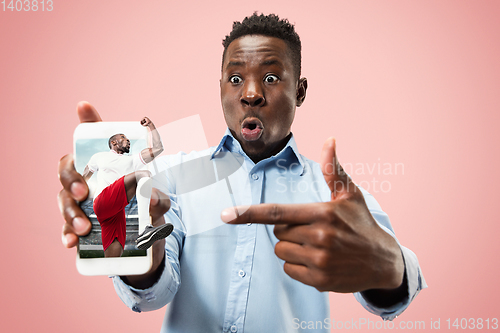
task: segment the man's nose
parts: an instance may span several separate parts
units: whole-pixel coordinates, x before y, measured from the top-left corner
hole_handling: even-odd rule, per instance
[[[247,80],[244,85],[244,86],[240,100],[243,105],[252,107],[261,106],[265,103],[265,100],[262,88],[260,84],[251,80]]]

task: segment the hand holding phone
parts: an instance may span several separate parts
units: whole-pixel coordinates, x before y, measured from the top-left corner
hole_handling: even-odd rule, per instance
[[[91,223],[77,203],[76,199],[82,201],[89,195],[89,189],[82,177],[75,169],[73,163],[72,156],[68,155],[61,159],[59,166],[59,178],[64,188],[59,195],[59,202],[61,211],[66,221],[63,227],[63,243],[68,247],[74,247],[79,241],[79,237],[88,233],[91,225]],[[149,211],[155,226],[164,224],[163,214],[169,209],[169,197],[153,188],[151,203]],[[135,285],[144,284],[148,275],[154,274],[163,259],[164,253],[164,241],[157,241],[153,246],[153,266],[149,273],[142,276],[133,276]],[[93,121],[100,121],[100,116],[91,105],[85,102],[81,102],[78,106],[78,114],[82,122]],[[91,270],[81,273],[94,275],[96,274],[115,275],[141,274],[145,271],[144,270],[126,271],[107,271]],[[140,126],[138,121],[136,125],[145,130],[145,128]],[[124,266],[121,262],[119,266]],[[116,258],[110,258],[120,260]]]

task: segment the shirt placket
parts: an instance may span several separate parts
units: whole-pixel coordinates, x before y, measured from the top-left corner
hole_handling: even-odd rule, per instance
[[[238,230],[238,236],[231,273],[228,296],[225,314],[223,332],[235,333],[244,331],[244,325],[247,308],[247,303],[252,273],[257,229],[257,225],[249,223],[235,226]],[[256,171],[252,170],[248,175],[250,183],[252,204],[261,204],[262,192],[263,171]]]

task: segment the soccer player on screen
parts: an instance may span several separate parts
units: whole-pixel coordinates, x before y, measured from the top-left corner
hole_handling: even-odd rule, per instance
[[[145,117],[140,121],[141,125],[147,127],[152,137],[152,147],[143,149],[139,154],[127,155],[130,151],[130,140],[123,134],[119,133],[110,137],[108,143],[110,151],[97,153],[92,156],[84,170],[83,177],[87,182],[97,171],[97,188],[94,196],[93,205],[94,211],[101,226],[102,236],[102,243],[105,257],[120,257],[124,251],[126,235],[126,227],[125,208],[138,191],[142,195],[137,195],[139,218],[149,218],[149,200],[151,192],[150,172],[144,169],[147,163],[151,162],[164,150],[159,134],[150,118]],[[168,223],[154,228],[151,224],[147,225],[144,231],[136,240],[138,248],[144,250],[148,248],[157,240],[167,237],[173,231],[173,225]]]

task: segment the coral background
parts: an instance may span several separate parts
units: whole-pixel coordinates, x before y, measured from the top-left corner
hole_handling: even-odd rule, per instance
[[[53,11],[3,11],[0,3],[0,94],[2,155],[0,209],[3,214],[0,240],[2,301],[0,305],[0,325],[2,332],[118,332],[158,332],[165,310],[136,314],[121,304],[108,277],[83,277],[75,269],[75,249],[65,249],[61,243],[62,220],[55,200],[60,187],[56,174],[58,160],[72,149],[72,133],[77,124],[76,103],[88,99],[107,121],[131,121],[149,115],[159,127],[199,113],[208,144],[216,146],[225,129],[218,93],[223,37],[230,31],[232,23],[256,11],[278,14],[294,22],[303,42],[303,74],[310,81],[306,103],[298,109],[293,129],[302,154],[318,161],[324,139],[335,135],[341,162],[369,167],[353,174],[355,182],[365,182],[390,217],[400,241],[417,254],[429,286],[395,322],[424,321],[428,331],[431,321],[439,320],[444,331],[447,318],[497,318],[500,293],[498,255],[500,249],[498,219],[500,93],[500,2],[495,0],[351,1],[280,1],[256,0],[251,3],[231,1],[53,1]],[[331,294],[331,315],[336,320],[378,319],[360,307],[351,295]],[[398,172],[383,172],[385,166],[404,165]]]

